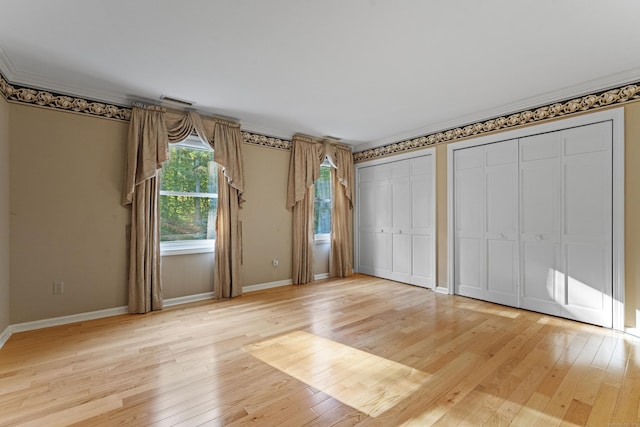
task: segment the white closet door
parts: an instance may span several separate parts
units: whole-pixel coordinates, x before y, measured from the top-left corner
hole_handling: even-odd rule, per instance
[[[406,283],[410,282],[411,270],[411,247],[410,243],[411,237],[410,233],[411,223],[411,197],[410,164],[410,160],[403,160],[394,162],[390,164],[391,170],[391,188],[392,208],[391,212],[392,218],[391,233],[392,247],[392,272],[391,279]]]
[[[387,164],[360,169],[358,180],[359,191],[358,228],[358,264],[360,272],[378,276],[387,276],[391,271],[391,183],[391,170]]]
[[[434,254],[435,242],[435,206],[434,165],[433,156],[421,156],[410,160],[411,180],[411,197],[410,216],[411,226],[410,230],[411,240],[411,283],[416,285],[434,289],[436,283],[435,272],[435,258]]]
[[[564,140],[563,162],[562,166],[564,195],[563,212],[562,243],[564,286],[559,302],[562,308],[561,316],[607,327],[612,327],[612,233],[612,126],[610,122],[596,124],[570,129],[563,132]]]
[[[521,254],[522,259],[521,274],[521,307],[554,315],[560,315],[560,308],[557,302],[561,292],[562,278],[561,272],[560,225],[561,189],[560,170],[562,136],[560,132],[554,132],[520,139],[520,176]]]
[[[485,300],[512,306],[518,306],[519,271],[518,228],[518,144],[517,140],[512,140],[486,145],[484,149],[485,173],[485,230],[484,239],[486,282],[486,289]]]
[[[518,242],[518,140],[510,140],[483,146],[479,146],[456,151],[454,159],[455,176],[455,266],[456,291],[458,294],[512,306],[518,306],[519,263]]]
[[[357,268],[359,272],[402,282],[431,288],[435,287],[435,175],[433,154],[429,154],[375,165],[359,167],[357,171]]]
[[[484,220],[484,146],[480,146],[454,151],[454,199],[455,261],[454,281],[456,294],[475,298],[484,299],[486,286],[484,279],[484,232],[483,228]]]
[[[612,326],[612,179],[612,130],[610,122],[605,122],[521,139],[521,173],[522,307],[533,310],[607,327]]]

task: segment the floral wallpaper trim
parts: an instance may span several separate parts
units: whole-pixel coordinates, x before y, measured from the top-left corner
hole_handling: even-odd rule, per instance
[[[243,142],[245,143],[258,145],[267,147],[280,149],[285,150],[291,150],[292,141],[277,138],[249,132],[242,131]]]
[[[88,114],[90,115],[126,121],[130,120],[131,112],[130,108],[113,105],[55,93],[47,91],[12,85],[8,83],[2,74],[0,74],[0,91],[6,100],[52,108],[62,110]]]

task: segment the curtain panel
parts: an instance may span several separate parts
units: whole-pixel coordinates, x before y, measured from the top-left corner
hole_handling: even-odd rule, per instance
[[[218,231],[216,242],[214,293],[216,297],[235,296],[241,294],[240,258],[241,246],[238,215],[244,190],[242,139],[239,124],[216,118],[202,118],[197,112],[167,112],[165,108],[134,106],[130,123],[123,195],[123,205],[132,205],[129,271],[129,313],[142,313],[162,309],[162,294],[158,196],[159,192],[157,174],[168,155],[168,144],[182,141],[195,131],[201,140],[214,148],[214,159],[221,167],[221,176],[225,177],[219,180],[219,190],[228,201],[223,204],[219,203],[216,227]]]
[[[296,133],[293,138],[288,180],[287,207],[293,211],[292,242],[293,255],[292,260],[292,284],[304,284],[314,280],[313,268],[314,232],[314,211],[315,205],[314,182],[320,177],[320,164],[329,156],[338,169],[332,171],[334,184],[333,194],[330,265],[330,276],[346,277],[351,274],[353,263],[353,161],[350,149],[333,143],[326,139],[318,139]]]
[[[351,150],[334,145],[331,156],[337,168],[332,170],[333,200],[331,218],[331,240],[329,264],[329,277],[349,277],[353,271],[353,217],[354,195],[354,164]]]

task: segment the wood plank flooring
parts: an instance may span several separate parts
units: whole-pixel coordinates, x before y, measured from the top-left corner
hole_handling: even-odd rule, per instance
[[[51,426],[61,425],[96,426],[128,425],[143,426],[255,425],[262,426],[365,426],[430,425],[603,426],[640,425],[640,340],[631,336],[588,325],[456,296],[437,294],[429,290],[357,274],[349,279],[329,280],[250,293],[236,299],[188,304],[145,315],[125,315],[15,334],[0,351],[0,425]]]

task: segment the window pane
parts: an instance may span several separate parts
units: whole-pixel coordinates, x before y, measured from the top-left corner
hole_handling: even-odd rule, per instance
[[[160,232],[161,241],[197,240],[206,239],[215,239],[215,227],[217,208],[217,199],[186,196],[164,196],[160,195],[160,202],[161,217]]]
[[[320,169],[320,177],[315,183],[315,207],[314,230],[314,234],[327,234],[331,232],[331,188],[330,167],[322,166]]]
[[[215,222],[217,210],[217,166],[213,161],[213,151],[175,144],[169,146],[169,159],[163,165],[161,172],[160,219],[160,241],[171,241],[215,239]],[[170,193],[163,195],[164,191],[169,192],[187,193],[183,194]],[[197,197],[188,193],[200,193]]]
[[[172,191],[211,193],[217,193],[217,166],[213,161],[213,152],[210,150],[192,148],[173,144],[169,146],[169,158],[163,165],[161,172],[161,190]]]

